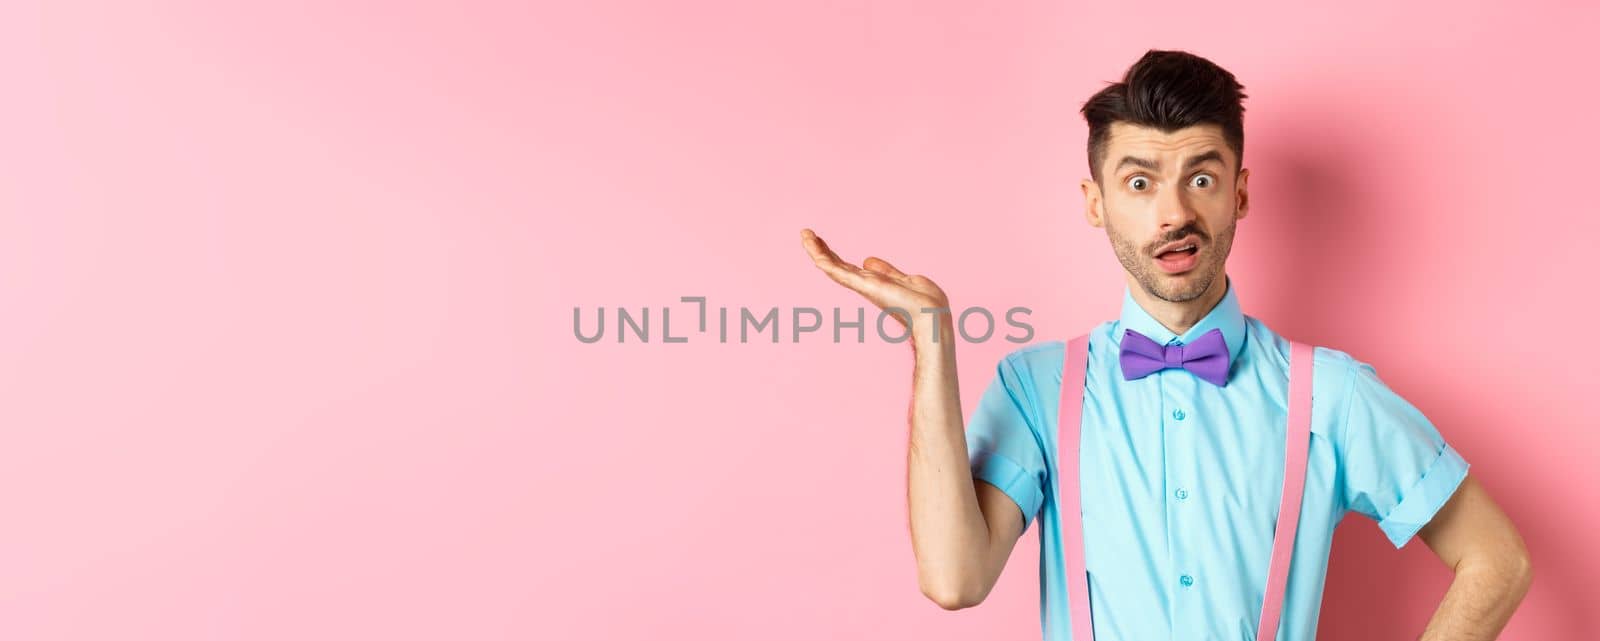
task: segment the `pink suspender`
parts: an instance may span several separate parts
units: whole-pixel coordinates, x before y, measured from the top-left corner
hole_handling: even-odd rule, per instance
[[[1310,436],[1313,346],[1291,340],[1290,376],[1289,380],[1290,394],[1286,432],[1285,474],[1273,544],[1266,589],[1257,637],[1258,641],[1273,641],[1278,627],[1302,501]]]
[[[1081,507],[1080,476],[1080,448],[1082,405],[1088,354],[1088,335],[1082,335],[1070,341],[1067,346],[1058,422],[1057,446],[1058,452],[1058,507],[1060,511],[1066,581],[1073,641],[1093,641],[1091,624]]]
[[[1064,366],[1058,427],[1058,491],[1066,581],[1073,641],[1093,641],[1089,600],[1082,518],[1080,459],[1082,405],[1088,354],[1088,334],[1068,341]],[[1303,493],[1310,434],[1313,346],[1291,340],[1290,385],[1284,481],[1257,637],[1258,641],[1273,641],[1278,628]]]

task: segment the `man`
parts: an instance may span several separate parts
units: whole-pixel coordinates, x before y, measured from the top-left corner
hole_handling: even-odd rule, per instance
[[[903,309],[915,352],[908,490],[913,545],[922,592],[945,609],[971,608],[986,599],[1020,536],[1037,516],[1041,530],[1041,622],[1046,640],[1070,639],[1068,599],[1068,574],[1085,568],[1063,568],[1061,488],[1081,488],[1082,534],[1094,641],[1256,640],[1284,479],[1291,343],[1243,311],[1225,267],[1237,224],[1248,212],[1247,170],[1243,168],[1242,89],[1230,72],[1187,52],[1152,50],[1084,105],[1091,178],[1081,181],[1088,224],[1104,229],[1128,279],[1120,317],[1090,331],[1081,416],[1081,478],[1057,481],[1057,454],[1065,343],[1058,340],[1017,349],[1005,357],[965,429],[959,403],[952,323],[947,295],[926,276],[906,274],[879,257],[868,257],[859,268],[842,260],[808,228],[801,241],[821,271],[884,309]],[[1374,519],[1397,549],[1416,534],[1454,571],[1454,580],[1420,639],[1484,641],[1496,638],[1529,587],[1532,566],[1519,533],[1428,419],[1384,384],[1371,366],[1336,349],[1314,349],[1309,441],[1301,507],[1275,639],[1309,641],[1314,638],[1334,526],[1350,510]],[[1209,342],[1218,367],[1207,373],[1181,366],[1130,368],[1124,356],[1142,341],[1157,352]]]

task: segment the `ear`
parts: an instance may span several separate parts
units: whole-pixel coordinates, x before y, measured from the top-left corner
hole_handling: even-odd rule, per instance
[[[1236,180],[1236,198],[1238,203],[1235,215],[1236,220],[1243,219],[1248,214],[1249,200],[1247,184],[1249,173],[1247,168],[1242,167]]]
[[[1104,215],[1102,195],[1098,184],[1093,179],[1084,179],[1081,183],[1081,189],[1085,198],[1085,218],[1092,227],[1100,228],[1104,226]]]

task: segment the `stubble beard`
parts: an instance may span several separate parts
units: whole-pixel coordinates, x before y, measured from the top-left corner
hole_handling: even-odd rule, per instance
[[[1150,296],[1169,302],[1185,302],[1202,296],[1222,272],[1222,268],[1229,253],[1236,229],[1236,222],[1232,222],[1220,233],[1212,237],[1201,262],[1190,272],[1179,275],[1169,275],[1156,268],[1149,250],[1192,233],[1205,239],[1206,235],[1193,225],[1170,235],[1170,239],[1154,243],[1147,249],[1136,246],[1131,240],[1118,233],[1107,216],[1106,229],[1120,263]]]

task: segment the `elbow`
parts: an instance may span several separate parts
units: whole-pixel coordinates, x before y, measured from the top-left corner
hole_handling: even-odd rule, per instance
[[[1529,551],[1520,536],[1516,536],[1512,551],[1508,556],[1508,560],[1504,562],[1505,573],[1509,578],[1510,583],[1516,597],[1520,600],[1530,588],[1533,578],[1533,565]]]
[[[921,591],[925,596],[945,610],[959,610],[976,606],[982,602],[986,595],[969,581],[953,580],[936,581],[924,580],[921,585]]]
[[[1531,558],[1524,550],[1516,559],[1515,570],[1514,574],[1515,580],[1515,585],[1519,598],[1527,593],[1531,586],[1534,573]]]
[[[1473,556],[1463,560],[1456,570],[1458,574],[1465,572],[1473,574],[1499,587],[1503,597],[1518,601],[1524,597],[1531,587],[1534,575],[1533,564],[1526,548],[1519,543],[1511,549],[1496,556],[1483,555]]]

